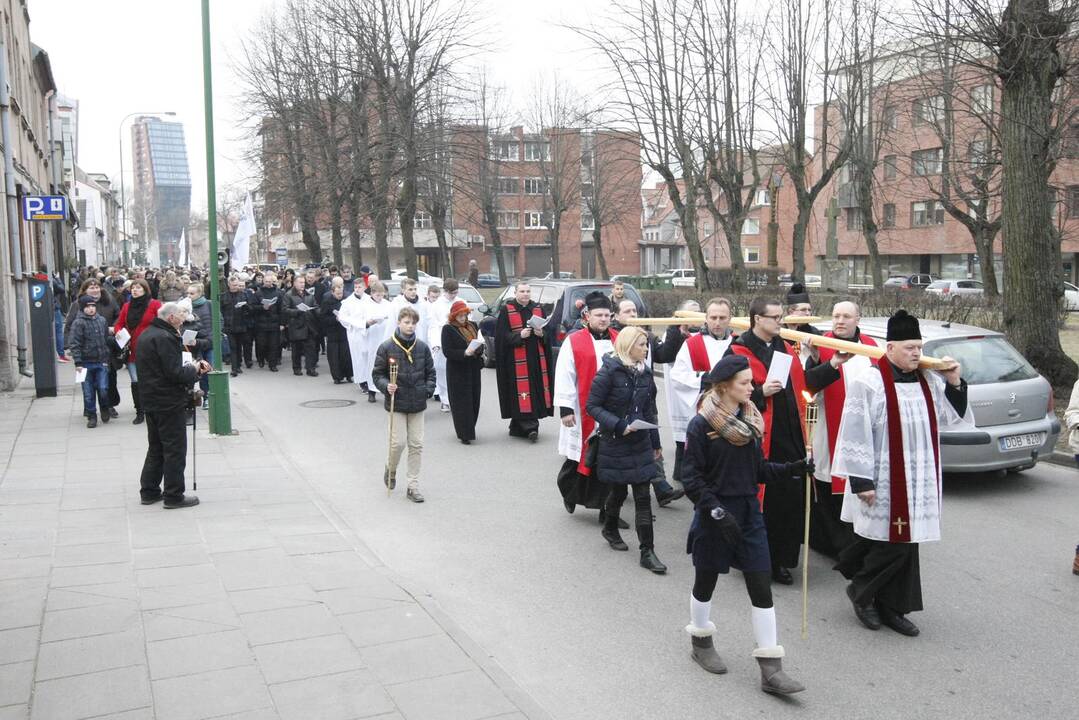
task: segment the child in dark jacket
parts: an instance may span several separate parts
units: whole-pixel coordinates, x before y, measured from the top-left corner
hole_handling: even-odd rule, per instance
[[[95,397],[100,406],[102,423],[110,421],[108,396],[109,328],[105,319],[97,315],[97,299],[85,294],[79,301],[81,312],[72,323],[70,341],[71,354],[77,368],[85,369],[86,375],[82,382],[84,405],[84,414],[87,418],[87,428],[97,427],[97,409],[95,405]]]
[[[376,389],[386,396],[386,409],[390,410],[390,397],[393,396],[394,426],[390,441],[390,454],[383,480],[390,491],[396,486],[396,470],[407,438],[408,453],[407,468],[408,487],[407,496],[412,502],[421,503],[425,500],[418,488],[419,473],[424,434],[424,413],[427,401],[434,393],[436,377],[432,356],[428,346],[415,335],[415,328],[419,318],[418,314],[412,307],[403,307],[398,314],[398,325],[392,337],[378,347],[372,373]],[[391,367],[396,367],[395,382],[390,382]]]

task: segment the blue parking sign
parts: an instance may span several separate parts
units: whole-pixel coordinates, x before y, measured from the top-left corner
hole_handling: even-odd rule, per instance
[[[67,216],[67,198],[63,196],[48,196],[28,195],[22,197],[23,217],[24,221],[48,221],[65,220]]]

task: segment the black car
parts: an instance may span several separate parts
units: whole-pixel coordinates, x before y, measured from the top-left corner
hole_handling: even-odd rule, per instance
[[[477,278],[476,287],[485,288],[497,288],[503,286],[497,274],[489,273],[480,273]]]
[[[540,304],[550,321],[544,334],[552,348],[552,358],[557,358],[558,351],[567,334],[573,330],[581,314],[576,305],[577,300],[583,301],[586,295],[597,290],[609,295],[614,287],[611,281],[585,279],[563,280],[551,279],[538,279],[529,281],[532,291],[532,300]],[[514,297],[514,286],[510,285],[491,305],[481,305],[479,309],[486,317],[480,324],[481,332],[487,345],[487,362],[489,368],[494,366],[494,335],[498,317],[507,301]],[[647,316],[646,305],[638,292],[632,285],[624,284],[625,296],[636,304],[639,316]]]

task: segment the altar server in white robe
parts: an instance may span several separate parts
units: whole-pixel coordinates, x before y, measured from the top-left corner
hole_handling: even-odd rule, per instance
[[[450,412],[448,392],[446,385],[446,360],[441,347],[442,328],[448,323],[450,309],[458,295],[459,285],[456,280],[449,278],[444,281],[441,298],[430,304],[428,319],[428,343],[431,350],[436,372],[436,395],[440,398],[442,412],[446,413]]]
[[[391,301],[386,299],[386,286],[376,279],[368,287],[369,296],[362,304],[364,332],[362,340],[363,349],[361,354],[362,364],[354,368],[358,378],[362,378],[366,385],[369,402],[376,403],[376,389],[372,373],[378,349],[385,338],[387,325],[395,324],[391,314],[393,307]]]
[[[359,385],[366,392],[368,387],[366,375],[361,374],[365,349],[364,341],[366,336],[365,315],[364,304],[369,301],[369,297],[365,292],[366,287],[363,282],[356,282],[352,293],[342,301],[337,317],[341,325],[345,327],[353,370],[353,382]]]
[[[701,378],[712,369],[725,354],[733,338],[729,325],[732,314],[731,302],[725,298],[718,297],[707,301],[705,308],[706,320],[699,333],[688,337],[667,372],[667,401],[671,422],[672,434],[676,443],[674,479],[681,482],[681,470],[688,422],[697,414],[697,402],[702,391]]]
[[[389,316],[392,322],[382,323],[385,327],[383,341],[391,338],[398,327],[393,319],[397,318],[401,309],[407,306],[413,308],[419,316],[414,332],[417,337],[426,341],[428,337],[428,303],[419,296],[419,287],[417,281],[410,278],[404,278],[400,284],[401,292],[392,300]]]
[[[923,609],[917,544],[941,539],[941,474],[939,432],[945,428],[971,426],[966,389],[959,364],[945,356],[946,368],[936,372],[919,370],[922,344],[918,320],[901,309],[888,320],[886,352],[874,371],[863,372],[847,390],[831,474],[846,480],[842,519],[853,523],[857,541],[841,551],[837,567],[851,582],[846,591],[860,622],[874,631],[883,624],[902,634],[915,637],[920,631],[905,615]]]

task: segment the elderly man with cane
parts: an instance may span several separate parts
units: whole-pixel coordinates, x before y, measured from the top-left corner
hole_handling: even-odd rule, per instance
[[[205,361],[185,364],[180,328],[186,319],[186,313],[178,303],[170,302],[163,305],[150,325],[140,338],[138,366],[142,407],[146,420],[148,447],[141,476],[141,501],[144,506],[163,500],[166,510],[199,505],[198,497],[185,494],[184,472],[186,467],[186,410],[193,385],[213,368]]]

